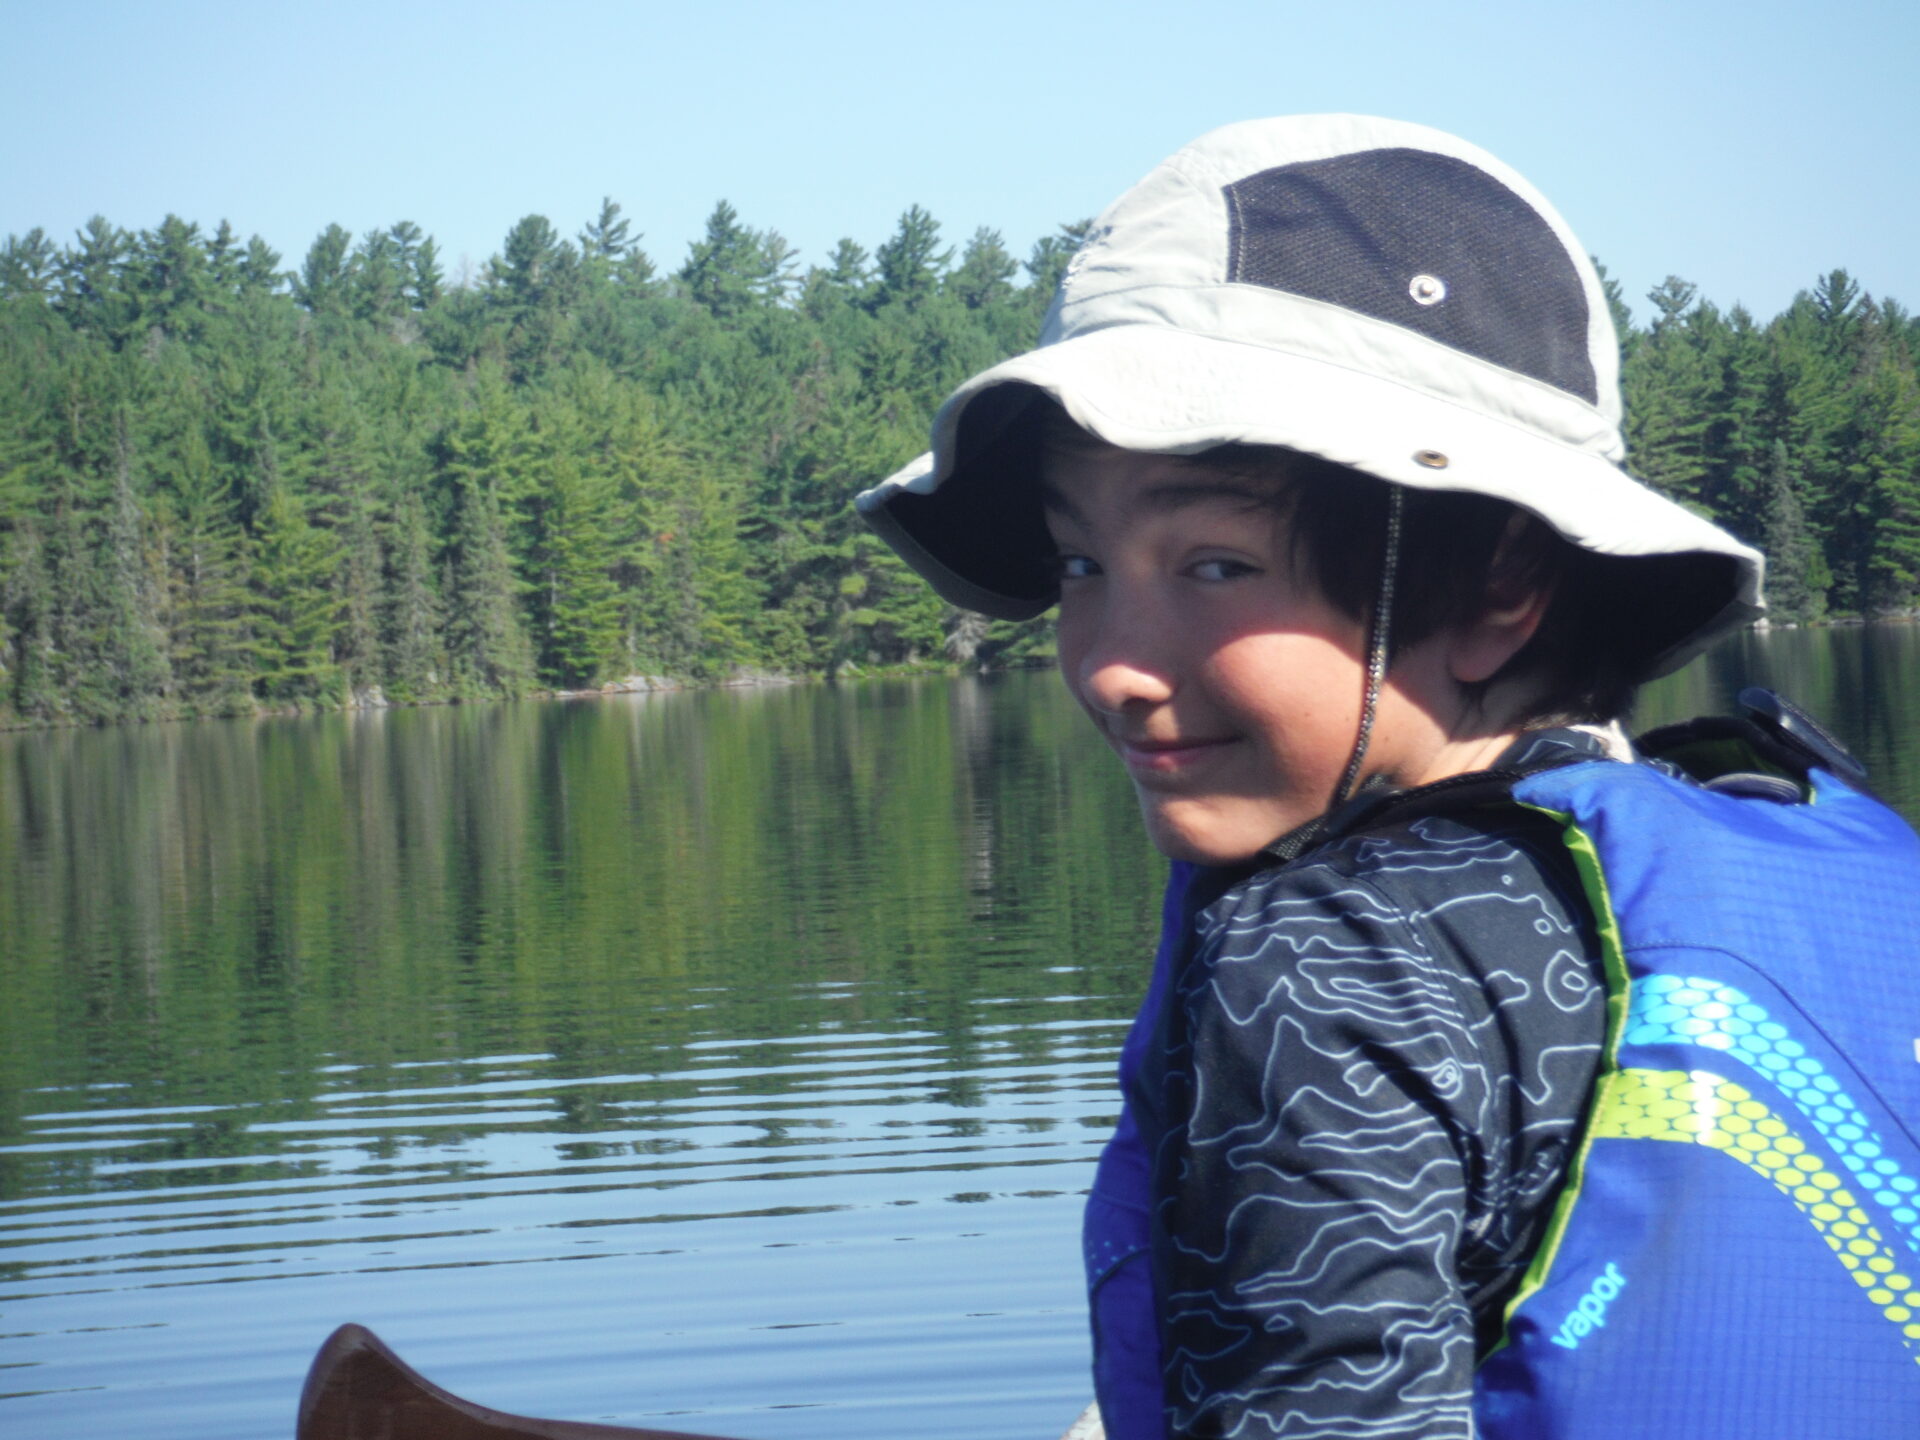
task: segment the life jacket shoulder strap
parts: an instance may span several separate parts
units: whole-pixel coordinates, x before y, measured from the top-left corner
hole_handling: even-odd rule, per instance
[[[1840,742],[1802,710],[1770,690],[1751,686],[1739,692],[1740,715],[1701,717],[1656,728],[1635,738],[1634,747],[1642,756],[1665,764],[1709,788],[1748,793],[1787,803],[1811,797],[1810,771],[1824,769],[1853,789],[1870,795],[1865,768]],[[1309,848],[1334,837],[1440,815],[1456,815],[1517,804],[1511,791],[1526,778],[1571,763],[1563,756],[1546,756],[1530,764],[1497,768],[1451,777],[1420,787],[1373,796],[1360,795],[1346,807],[1285,837],[1266,853],[1273,859],[1291,860]]]

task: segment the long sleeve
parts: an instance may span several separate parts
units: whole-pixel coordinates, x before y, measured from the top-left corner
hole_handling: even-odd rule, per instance
[[[1524,821],[1501,832],[1432,819],[1345,843],[1307,861],[1246,880],[1204,912],[1141,1081],[1154,1101],[1152,1259],[1162,1327],[1163,1387],[1171,1431],[1178,1436],[1467,1437],[1475,1356],[1498,1334],[1499,1308],[1537,1244],[1585,1108],[1604,1031],[1604,999],[1590,926],[1553,843],[1534,844]]]

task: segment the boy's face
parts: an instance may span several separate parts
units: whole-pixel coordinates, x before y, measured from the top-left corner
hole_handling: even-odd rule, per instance
[[[1043,467],[1047,522],[1060,555],[1059,661],[1066,683],[1127,768],[1153,841],[1169,857],[1219,864],[1242,860],[1326,809],[1355,744],[1364,686],[1365,626],[1337,610],[1291,563],[1288,520],[1271,502],[1276,483],[1214,471],[1192,461],[1089,444],[1047,452]],[[1369,770],[1395,768],[1408,744],[1404,709],[1384,695],[1369,754]]]

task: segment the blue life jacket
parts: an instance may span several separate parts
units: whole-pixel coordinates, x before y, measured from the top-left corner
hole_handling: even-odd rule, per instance
[[[1089,1315],[1093,1336],[1094,1382],[1107,1440],[1165,1440],[1157,1316],[1149,1264],[1151,1165],[1129,1101],[1124,1100],[1120,1118],[1099,1162],[1083,1220],[1083,1249],[1089,1292]],[[1161,933],[1147,993],[1123,1046],[1118,1067],[1122,1096],[1129,1096],[1169,989],[1186,934],[1187,892],[1198,872],[1194,865],[1175,861],[1171,866],[1162,906]]]
[[[1503,782],[1495,798],[1558,816],[1598,922],[1611,993],[1608,1042],[1582,1142],[1542,1246],[1508,1307],[1505,1336],[1475,1377],[1476,1432],[1490,1440],[1605,1440],[1673,1434],[1692,1440],[1873,1440],[1920,1436],[1920,958],[1920,838],[1891,810],[1808,759],[1846,769],[1850,756],[1792,751],[1791,736],[1744,721],[1700,721],[1664,732],[1667,757],[1712,778],[1713,789],[1643,765],[1588,761]],[[1126,1113],[1097,1173],[1085,1223],[1098,1397],[1115,1440],[1164,1440],[1158,1337],[1146,1250],[1149,1177],[1141,1140]],[[1172,978],[1191,867],[1175,867],[1152,987],[1122,1055],[1123,1076],[1137,1060]],[[1453,804],[1489,803],[1469,785],[1448,797]]]

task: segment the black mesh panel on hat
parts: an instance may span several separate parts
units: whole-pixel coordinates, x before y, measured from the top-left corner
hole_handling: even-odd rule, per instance
[[[1229,280],[1280,290],[1339,305],[1390,322],[1597,403],[1597,384],[1587,347],[1589,310],[1576,266],[1544,218],[1510,188],[1464,160],[1417,149],[1390,147],[1268,169],[1224,187],[1231,218]],[[1418,277],[1438,279],[1445,292],[1435,303],[1421,304],[1412,293]]]

